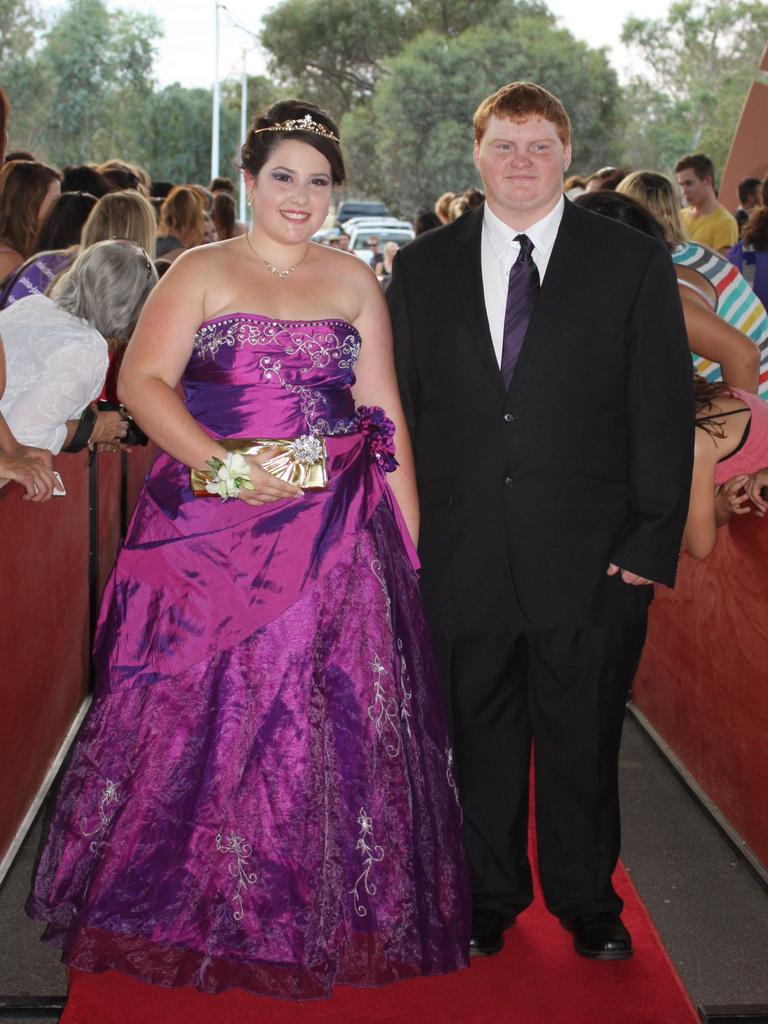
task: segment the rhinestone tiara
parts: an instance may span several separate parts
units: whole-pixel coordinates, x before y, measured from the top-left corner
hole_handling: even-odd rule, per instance
[[[281,131],[285,132],[294,131],[303,131],[313,133],[339,144],[339,138],[330,131],[326,126],[319,122],[314,120],[310,114],[306,114],[301,118],[288,120],[265,128],[255,129],[254,133]]]

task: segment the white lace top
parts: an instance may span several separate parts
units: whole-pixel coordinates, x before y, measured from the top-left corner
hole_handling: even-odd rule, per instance
[[[102,335],[86,322],[62,310],[46,295],[32,295],[18,301],[0,313],[0,337],[5,351],[6,367],[6,389],[0,400],[0,409],[19,443],[48,449],[56,455],[61,449],[66,437],[66,420],[78,419],[84,408],[101,393],[108,366],[108,347]]]

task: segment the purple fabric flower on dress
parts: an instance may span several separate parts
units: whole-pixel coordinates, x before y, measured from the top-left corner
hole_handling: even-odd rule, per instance
[[[360,406],[356,411],[360,431],[364,434],[372,452],[379,464],[385,472],[392,472],[399,466],[395,456],[395,447],[394,443],[395,425],[387,416],[383,409],[377,406],[371,407]]]

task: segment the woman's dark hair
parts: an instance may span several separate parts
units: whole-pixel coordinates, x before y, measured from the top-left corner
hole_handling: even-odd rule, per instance
[[[236,217],[235,199],[227,192],[219,192],[214,195],[211,216],[219,241],[234,237]]]
[[[595,213],[612,219],[663,242],[667,245],[663,229],[656,219],[641,204],[627,196],[612,190],[600,190],[580,195],[573,200],[574,204]]]
[[[629,167],[605,167],[590,174],[586,180],[587,184],[596,180],[599,182],[599,190],[614,190],[621,180],[629,174],[633,170]]]
[[[696,424],[712,436],[720,438],[725,436],[724,423],[715,419],[704,419],[702,414],[709,414],[713,404],[718,399],[724,397],[733,397],[732,392],[723,381],[717,381],[711,382],[702,376],[694,373],[693,384],[695,406]]]
[[[214,192],[218,192],[222,191],[230,194],[234,194],[234,182],[228,177],[221,176],[213,178],[209,186],[209,191]]]
[[[32,161],[7,161],[0,172],[0,237],[26,259],[32,252],[32,246],[37,229],[38,213],[48,190],[53,182],[59,181],[61,176],[59,171],[47,165]]]
[[[284,139],[296,139],[313,147],[327,159],[330,165],[332,181],[336,185],[343,184],[346,174],[340,144],[315,132],[300,129],[285,131],[263,131],[275,125],[303,118],[308,115],[339,139],[339,129],[331,117],[314,104],[300,100],[291,99],[277,102],[270,107],[263,116],[256,119],[241,149],[241,167],[255,177],[264,165],[273,149]]]
[[[763,182],[761,188],[761,205],[768,206],[768,177],[767,175]]]
[[[433,210],[422,210],[417,215],[414,222],[414,230],[416,237],[429,230],[442,226],[443,223]]]
[[[98,198],[110,192],[110,187],[102,175],[92,167],[82,163],[82,165],[64,167],[61,187],[62,193],[69,192],[76,192],[87,193]]]
[[[98,169],[107,184],[110,191],[140,190],[141,178],[136,168],[120,160],[112,159],[100,165]]]
[[[485,200],[484,193],[479,189],[475,187],[469,187],[462,194],[466,200],[468,209],[472,209],[481,205]]]
[[[24,150],[19,150],[6,153],[5,162],[9,163],[13,161],[35,161],[36,157],[31,152]]]
[[[758,251],[763,251],[768,250],[768,206],[763,205],[755,208],[751,213],[744,231],[743,240],[745,245],[747,245]]]
[[[83,227],[91,211],[98,201],[95,196],[82,192],[67,192],[60,195],[55,201],[38,230],[32,248],[33,253],[39,253],[43,251],[65,249],[79,244]]]

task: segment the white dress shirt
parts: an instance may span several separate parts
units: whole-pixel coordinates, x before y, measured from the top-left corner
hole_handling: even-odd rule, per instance
[[[49,449],[54,455],[60,451],[66,437],[66,421],[78,418],[86,406],[101,393],[108,366],[108,347],[102,335],[85,321],[61,309],[46,295],[32,295],[19,300],[0,313],[0,336],[5,352],[7,381],[5,392],[0,399],[0,410],[17,440],[22,444]]]
[[[515,235],[526,234],[533,244],[532,257],[538,269],[540,282],[543,282],[547,267],[563,214],[565,201],[562,196],[551,211],[538,221],[524,230],[511,227],[504,222],[485,204],[481,246],[481,262],[485,304],[491,336],[499,366],[501,362],[509,273],[519,254],[520,246],[514,239]]]

